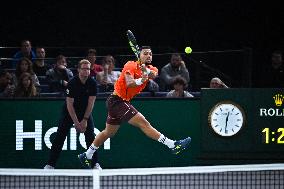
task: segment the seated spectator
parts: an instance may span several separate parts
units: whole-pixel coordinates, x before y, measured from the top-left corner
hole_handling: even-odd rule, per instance
[[[36,58],[33,64],[33,69],[34,73],[38,76],[46,76],[46,72],[50,69],[49,63],[48,65],[45,60],[46,52],[45,54],[45,49],[41,47],[37,47],[36,50]]]
[[[60,92],[64,93],[66,89],[67,85],[69,81],[73,76],[73,74],[71,70],[66,67],[67,65],[66,57],[62,55],[59,55],[56,59],[56,63],[55,67],[48,70],[46,74],[48,83],[49,84],[50,92]]]
[[[187,82],[186,81],[183,77],[179,76],[177,78],[176,76],[172,83],[174,90],[172,90],[169,92],[168,92],[166,97],[185,98],[188,97],[195,97],[192,95],[187,91],[186,90],[187,86]]]
[[[0,97],[12,97],[14,94],[14,88],[15,88],[13,84],[12,83],[12,76],[9,72],[4,70],[0,70]]]
[[[181,55],[176,53],[177,54],[172,54],[170,63],[169,63],[166,65],[161,69],[160,80],[160,88],[162,91],[166,91],[170,89],[172,83],[175,79],[176,77],[180,76],[184,78],[187,84],[188,84],[190,80],[189,73],[188,69],[187,69],[185,64],[183,60],[182,59]]]
[[[102,65],[96,64],[96,50],[94,49],[89,49],[87,53],[87,55],[86,59],[90,61],[91,65],[91,72],[90,76],[92,77],[96,77],[96,75],[98,72],[102,72],[103,70],[103,69]]]
[[[15,97],[34,97],[38,96],[38,93],[36,88],[33,82],[32,75],[26,72],[25,72],[23,73],[22,73],[19,79],[18,84],[15,90]]]
[[[33,71],[32,67],[32,63],[28,58],[24,57],[23,58],[22,57],[16,66],[15,74],[13,76],[13,81],[16,87],[18,82],[18,81],[22,73],[26,72],[30,74],[31,74],[31,76],[33,80],[33,82],[35,86],[39,86],[40,84],[36,74]]]
[[[16,68],[17,63],[18,63],[21,58],[25,57],[31,61],[36,58],[36,55],[32,49],[32,46],[30,41],[28,40],[24,40],[22,41],[21,42],[21,47],[20,51],[16,52],[17,53],[13,56],[12,67],[12,68]]]
[[[228,88],[228,87],[222,80],[217,77],[215,77],[211,79],[210,84],[210,88]]]
[[[108,55],[104,57],[102,61],[103,71],[97,73],[96,78],[98,82],[105,90],[105,91],[109,91],[113,90],[113,88],[114,84],[119,77],[121,73],[120,71],[114,71],[115,65],[115,60],[112,55]]]

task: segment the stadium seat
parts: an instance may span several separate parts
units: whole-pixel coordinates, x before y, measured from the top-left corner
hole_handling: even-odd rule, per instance
[[[199,92],[190,92],[194,97],[198,97],[198,99],[201,95],[201,93]]]
[[[49,83],[48,82],[46,76],[37,76],[39,80],[39,82],[41,85],[45,85]]]
[[[59,92],[50,92],[52,93],[46,92],[48,93],[40,93],[40,97],[63,97],[63,94]]]
[[[166,97],[166,96],[168,92],[155,92],[154,95],[154,97]]]
[[[50,92],[49,87],[49,85],[43,84],[42,83],[39,87],[41,93],[46,93]]]
[[[142,92],[138,94],[137,93],[136,97],[152,97],[152,93],[150,92]]]

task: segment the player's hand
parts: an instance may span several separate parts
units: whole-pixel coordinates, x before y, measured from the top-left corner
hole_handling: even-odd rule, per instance
[[[143,83],[147,80],[149,79],[147,74],[143,74],[142,77],[142,81]]]
[[[154,79],[157,75],[155,71],[151,70],[148,76],[149,79]]]
[[[145,64],[141,64],[140,69],[141,67],[141,71],[143,72],[143,74],[147,73],[146,66]]]

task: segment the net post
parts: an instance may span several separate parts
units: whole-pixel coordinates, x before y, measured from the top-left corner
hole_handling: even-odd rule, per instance
[[[93,189],[100,189],[100,179],[99,170],[95,169],[92,170],[93,182]]]

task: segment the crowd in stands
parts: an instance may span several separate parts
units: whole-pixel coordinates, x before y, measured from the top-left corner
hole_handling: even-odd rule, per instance
[[[67,58],[62,53],[56,57],[52,61],[46,57],[46,49],[43,47],[36,47],[34,52],[30,40],[23,40],[19,51],[14,55],[9,69],[0,68],[0,97],[22,97],[63,96],[68,82],[77,72],[76,67],[69,67]],[[190,91],[190,73],[181,55],[177,53],[173,53],[168,63],[163,66],[158,77],[154,80],[150,80],[141,95],[149,96],[179,98],[186,98],[199,97],[199,92]],[[91,77],[96,78],[98,85],[98,91],[102,96],[106,96],[112,92],[116,81],[121,73],[121,69],[116,67],[116,60],[112,55],[108,55],[102,58],[100,62],[97,61],[97,51],[94,49],[88,49],[84,57],[91,62]],[[267,78],[268,87],[284,87],[284,67],[282,63],[282,54],[279,50],[272,53],[271,64],[267,70],[274,76],[269,80]],[[214,77],[208,83],[208,88],[229,88],[219,77]]]

